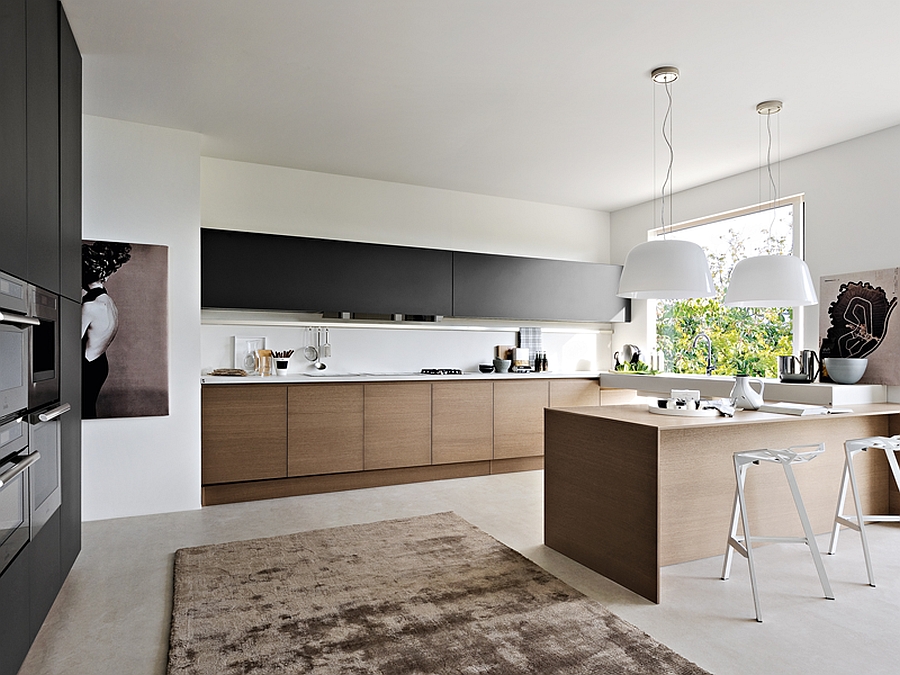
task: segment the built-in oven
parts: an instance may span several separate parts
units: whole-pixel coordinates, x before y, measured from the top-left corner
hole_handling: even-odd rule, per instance
[[[33,411],[41,407],[56,403],[59,399],[59,296],[34,286],[29,286],[29,313],[34,322],[29,331],[29,361],[30,367],[28,401],[28,409]]]
[[[31,521],[30,529],[32,539],[61,505],[61,469],[60,416],[69,411],[71,407],[67,402],[29,415],[29,451],[31,455],[38,454],[39,458],[30,466],[29,475]]]
[[[29,542],[31,522],[30,476],[30,467],[41,458],[38,453],[29,453],[28,424],[23,418],[16,418],[0,424],[0,574],[6,568],[16,555]]]
[[[30,372],[29,366],[30,328],[40,322],[30,316],[30,286],[25,282],[4,273],[0,272],[0,421],[19,414],[28,407]]]

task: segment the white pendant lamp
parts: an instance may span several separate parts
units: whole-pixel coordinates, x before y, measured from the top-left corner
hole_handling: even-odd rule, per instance
[[[729,307],[757,307],[762,308],[807,306],[819,304],[807,263],[794,255],[763,255],[740,260],[733,269],[723,304]],[[770,116],[779,112],[783,106],[782,101],[772,100],[757,104],[757,113],[765,115],[768,138],[767,167],[770,183],[775,186],[771,171],[771,131],[769,123]],[[777,187],[773,204],[777,201]]]
[[[665,202],[667,185],[669,189],[669,201],[671,210],[671,178],[674,154],[672,144],[666,133],[666,122],[670,122],[672,99],[669,86],[679,75],[678,69],[673,66],[666,66],[655,69],[651,74],[653,82],[665,85],[668,98],[668,106],[662,128],[663,137],[669,150],[669,164],[662,190],[663,205],[662,212],[663,238],[636,245],[626,257],[617,295],[621,297],[635,299],[682,299],[706,297],[713,297],[715,292],[706,255],[702,248],[693,242],[665,239]]]
[[[814,305],[818,302],[810,272],[805,262],[794,255],[764,255],[744,259],[738,262],[733,269],[724,303],[728,307],[790,307]]]
[[[620,280],[618,296],[635,299],[685,299],[701,297],[712,297],[715,293],[706,255],[700,245],[687,241],[658,239],[637,245],[628,253]]]

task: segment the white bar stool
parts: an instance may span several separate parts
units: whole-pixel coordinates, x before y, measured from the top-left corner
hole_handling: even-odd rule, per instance
[[[900,522],[900,515],[863,515],[853,464],[853,456],[870,448],[880,449],[884,451],[896,485],[900,489],[900,468],[894,452],[900,450],[900,434],[892,437],[877,436],[850,440],[844,442],[845,460],[839,496],[828,553],[835,554],[841,525],[857,530],[860,534],[870,587],[875,585],[874,576],[865,529],[865,522]],[[856,516],[843,514],[845,503],[848,481],[852,488]]]
[[[809,546],[826,599],[834,600],[834,596],[829,582],[807,513],[805,509],[791,465],[810,461],[825,451],[824,443],[815,444],[794,446],[784,449],[765,449],[737,452],[733,456],[736,484],[734,505],[721,578],[726,581],[730,574],[733,552],[737,551],[748,560],[751,584],[757,621],[762,623],[762,619],[753,556],[753,542],[781,542],[804,543]],[[749,526],[744,491],[747,468],[752,464],[759,465],[761,461],[779,463],[784,470],[803,529],[805,537],[768,536],[751,536]],[[738,537],[737,533],[739,517],[744,537]]]

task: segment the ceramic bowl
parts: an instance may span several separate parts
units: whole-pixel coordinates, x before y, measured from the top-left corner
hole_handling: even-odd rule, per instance
[[[822,360],[828,375],[834,382],[841,384],[854,384],[858,382],[865,373],[867,365],[867,359],[863,358],[837,358],[829,357]]]
[[[494,370],[498,373],[504,373],[508,372],[512,364],[512,360],[497,359],[493,359]]]
[[[490,363],[481,363],[478,367],[480,372],[485,374],[494,372],[494,365]]]

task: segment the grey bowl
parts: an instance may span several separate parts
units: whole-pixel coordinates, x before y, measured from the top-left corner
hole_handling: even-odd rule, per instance
[[[829,377],[836,382],[842,384],[855,384],[860,380],[866,371],[867,363],[867,359],[863,358],[843,358],[829,357],[822,360]]]
[[[493,362],[494,368],[497,373],[507,373],[512,365],[512,360],[494,359]]]

